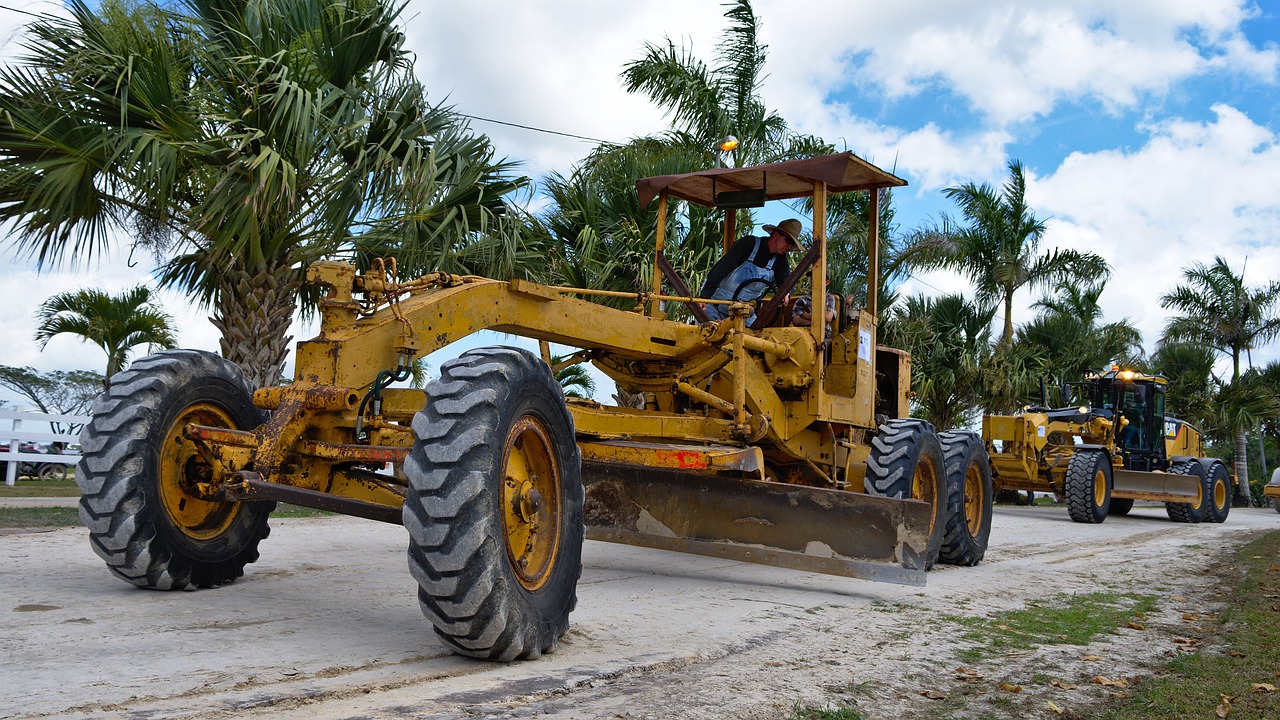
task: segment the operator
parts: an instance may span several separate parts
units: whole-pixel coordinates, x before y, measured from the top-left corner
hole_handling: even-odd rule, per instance
[[[777,226],[766,224],[761,227],[768,235],[764,237],[746,235],[739,239],[711,269],[698,297],[749,302],[762,297],[769,282],[776,288],[790,275],[790,267],[787,254],[800,247],[797,239],[802,231],[801,221],[793,218],[782,221]],[[711,320],[720,320],[728,317],[728,305],[708,304],[704,309]]]

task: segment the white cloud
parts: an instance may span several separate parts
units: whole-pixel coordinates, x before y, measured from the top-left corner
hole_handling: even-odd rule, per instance
[[[581,0],[517,3],[506,0],[475,0],[466,3],[414,2],[408,10],[407,47],[417,54],[417,74],[437,101],[448,95],[448,102],[462,113],[614,142],[663,130],[668,124],[660,111],[641,95],[625,93],[618,77],[625,63],[640,57],[645,42],[659,43],[667,35],[709,63],[714,60],[715,46],[724,24],[721,6],[711,3],[691,3],[666,0],[622,5]],[[525,163],[524,171],[538,177],[552,170],[565,172],[594,147],[595,143],[478,121],[473,127],[490,135],[504,153]]]
[[[1060,101],[1093,100],[1112,110],[1133,108],[1147,96],[1160,97],[1178,82],[1217,69],[1262,82],[1276,83],[1280,52],[1273,41],[1260,48],[1249,43],[1239,27],[1257,11],[1246,0],[1141,0],[1116,3],[1112,0],[1042,0],[1033,4],[1015,1],[968,3],[918,0],[877,4],[837,2],[809,7],[802,13],[786,13],[780,8],[766,14],[768,38],[805,38],[805,47],[825,48],[824,54],[778,52],[770,57],[775,87],[816,85],[831,93],[847,87],[875,88],[889,101],[941,90],[956,94],[996,125],[1029,120],[1049,113]]]
[[[1194,263],[1209,263],[1221,255],[1238,271],[1247,267],[1246,282],[1254,286],[1280,278],[1280,193],[1280,137],[1232,107],[1215,105],[1213,121],[1197,122],[1175,119],[1148,125],[1148,143],[1133,151],[1111,150],[1093,153],[1073,153],[1050,175],[1029,180],[1028,201],[1042,216],[1053,215],[1045,244],[1095,251],[1113,266],[1113,277],[1101,299],[1108,321],[1128,316],[1142,331],[1150,349],[1159,338],[1167,315],[1157,300],[1182,280],[1182,269]],[[1280,357],[1280,350],[1273,347],[1253,356],[1255,361]]]

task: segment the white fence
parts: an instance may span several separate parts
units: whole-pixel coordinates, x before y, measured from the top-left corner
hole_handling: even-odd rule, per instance
[[[79,443],[79,435],[48,432],[39,432],[29,429],[34,424],[42,424],[51,430],[50,422],[74,425],[82,425],[91,419],[87,416],[57,415],[36,412],[0,411],[0,421],[11,420],[11,429],[0,431],[0,444],[7,444],[9,450],[0,452],[0,460],[6,461],[5,484],[12,487],[15,483],[20,462],[41,463],[62,463],[72,466],[80,460],[79,454],[53,454],[20,451],[22,443],[46,443],[59,442],[67,444]]]

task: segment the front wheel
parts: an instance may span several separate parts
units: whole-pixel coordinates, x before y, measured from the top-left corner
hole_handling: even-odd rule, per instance
[[[568,627],[568,617],[575,605],[584,535],[580,452],[561,388],[544,362],[522,349],[499,347],[473,350],[441,366],[441,377],[427,386],[428,405],[412,420],[415,441],[404,467],[410,485],[402,516],[410,535],[409,567],[419,585],[419,606],[445,644],[458,654],[501,661],[537,657],[552,650]]]
[[[249,431],[261,423],[264,415],[253,405],[250,388],[237,365],[209,352],[172,349],[143,358],[112,378],[110,388],[98,398],[80,438],[83,453],[75,474],[81,491],[80,518],[89,529],[92,547],[116,576],[137,586],[154,589],[204,588],[230,583],[243,574],[244,566],[258,559],[258,544],[269,534],[268,519],[275,502],[224,502],[200,496],[196,484],[209,480],[212,471],[197,445],[184,437],[183,427],[194,424]]]
[[[1111,498],[1112,474],[1110,461],[1105,453],[1094,451],[1079,451],[1072,456],[1068,466],[1064,481],[1068,510],[1071,519],[1076,522],[1097,524],[1103,522],[1108,514]]]
[[[989,458],[979,436],[972,432],[952,430],[939,434],[946,470],[948,507],[943,541],[939,556],[941,561],[948,564],[971,566],[978,564],[984,556],[988,543],[992,520],[993,490]]]
[[[932,424],[920,420],[898,419],[883,424],[873,439],[863,487],[868,494],[897,498],[922,500],[930,504],[932,509],[929,530],[929,541],[923,558],[925,569],[930,568],[938,559],[942,546],[948,506],[948,495],[945,463],[940,442]]]
[[[1209,497],[1210,501],[1205,521],[1215,523],[1224,523],[1228,517],[1232,506],[1232,487],[1231,478],[1225,465],[1220,462],[1212,462],[1207,470],[1210,487]],[[1280,505],[1276,511],[1280,512]]]
[[[1208,516],[1213,493],[1212,480],[1207,475],[1204,468],[1199,462],[1189,461],[1175,462],[1169,469],[1170,474],[1196,477],[1198,481],[1198,495],[1196,501],[1187,503],[1165,502],[1166,510],[1170,519],[1176,522],[1191,523],[1199,523],[1205,520]]]

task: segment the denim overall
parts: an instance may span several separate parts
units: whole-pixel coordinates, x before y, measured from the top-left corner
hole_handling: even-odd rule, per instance
[[[722,300],[732,300],[735,290],[744,283],[753,280],[762,281],[745,286],[737,299],[742,302],[750,302],[761,297],[766,287],[764,282],[770,282],[774,279],[773,265],[777,258],[777,254],[772,256],[765,267],[758,266],[752,260],[760,248],[763,238],[756,237],[754,246],[746,261],[733,270],[719,285],[713,293],[711,299]],[[728,305],[709,304],[704,307],[710,320],[721,320],[728,317]],[[752,324],[755,318],[754,314],[746,319],[746,325]]]

